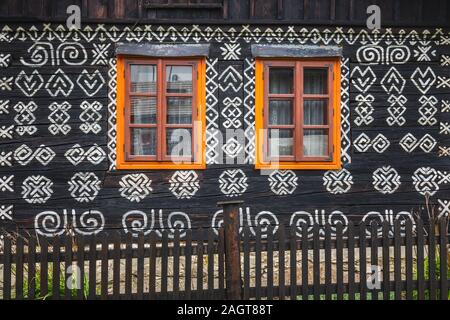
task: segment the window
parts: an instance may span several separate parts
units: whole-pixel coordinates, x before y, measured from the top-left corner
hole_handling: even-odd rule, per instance
[[[283,169],[340,169],[340,114],[339,109],[340,80],[339,59],[316,60],[258,59],[256,66],[256,144],[257,148],[256,167],[262,169],[278,168]]]
[[[118,60],[117,133],[117,168],[122,169],[201,169],[205,167],[204,147],[204,140],[205,70],[204,59],[195,58],[187,59],[168,59],[134,58],[120,56]]]

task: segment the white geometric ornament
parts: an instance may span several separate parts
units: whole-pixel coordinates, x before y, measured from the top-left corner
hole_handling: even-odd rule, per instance
[[[274,170],[269,176],[268,178],[271,191],[277,195],[284,195],[293,194],[297,187],[298,183],[297,184],[298,178],[293,170]]]
[[[93,57],[92,65],[107,65],[108,63],[108,50],[111,45],[111,43],[107,43],[99,44],[93,43],[93,47],[92,51]]]
[[[14,192],[14,175],[10,175],[8,176],[0,176],[0,192]]]
[[[200,187],[200,182],[199,184],[198,176],[196,172],[192,170],[188,171],[176,171],[171,177],[169,181],[170,185],[169,189],[176,198],[181,199],[190,199],[196,194]]]
[[[87,134],[92,132],[94,134],[98,134],[101,130],[101,126],[99,123],[102,118],[100,111],[102,110],[103,106],[100,102],[96,101],[90,103],[87,101],[83,101],[80,106],[83,111],[80,113],[79,118],[83,123],[80,125],[80,129],[83,133]]]
[[[220,189],[222,193],[229,197],[241,196],[247,189],[248,186],[246,174],[240,169],[232,169],[230,170],[226,170],[220,175],[219,179]]]
[[[423,151],[426,153],[430,153],[434,148],[437,144],[437,141],[431,135],[427,134],[425,134],[422,138],[418,139],[412,134],[411,133],[407,133],[400,141],[399,143],[402,148],[407,152],[409,153],[413,152],[418,146]]]
[[[52,161],[55,156],[55,152],[51,148],[44,145],[41,145],[33,152],[31,148],[24,144],[17,148],[14,152],[14,160],[18,162],[19,164],[24,166],[27,165],[34,159],[36,160],[44,166],[46,166]]]
[[[96,69],[93,73],[89,73],[87,70],[83,70],[77,79],[77,82],[80,87],[85,93],[87,95],[90,97],[94,96],[103,86],[105,84],[105,80],[99,70]]]
[[[13,85],[13,83],[14,77],[4,77],[0,78],[0,90],[3,91],[12,91]]]
[[[70,116],[68,112],[71,108],[71,105],[66,101],[61,103],[54,102],[50,104],[49,108],[51,112],[48,118],[51,124],[49,125],[48,129],[51,134],[56,135],[60,133],[66,136],[71,130],[71,126],[66,123],[70,121]]]
[[[439,173],[433,168],[427,167],[422,167],[417,169],[412,176],[414,188],[422,195],[427,196],[425,195],[432,196],[439,190],[438,180],[439,178]]]
[[[381,81],[381,85],[383,89],[384,89],[386,93],[390,94],[394,93],[401,94],[405,86],[406,82],[406,81],[401,75],[395,67],[391,67],[389,70],[382,79]]]
[[[221,54],[224,60],[239,60],[241,55],[241,47],[239,43],[225,43],[221,48],[220,46]]]
[[[371,140],[365,133],[361,133],[354,141],[354,145],[355,149],[359,152],[366,152],[372,147],[374,151],[378,153],[382,153],[387,150],[387,149],[390,145],[390,143],[388,139],[382,134],[381,133]]]
[[[13,152],[11,151],[12,152],[1,151],[0,154],[0,166],[3,167],[7,166],[10,167],[12,166]]]
[[[66,151],[65,156],[69,162],[71,162],[75,167],[83,161],[87,161],[94,165],[97,165],[104,161],[106,157],[106,155],[102,148],[96,144],[95,144],[90,147],[85,151],[79,144],[76,144]]]
[[[401,183],[400,180],[400,176],[396,170],[390,166],[384,166],[377,169],[373,172],[373,185],[376,190],[383,194],[391,194],[395,192],[399,187]]]
[[[242,75],[234,66],[230,65],[221,73],[218,80],[219,80],[219,86],[220,90],[224,92],[230,89],[234,92],[237,93],[243,86],[243,79]]]
[[[436,88],[441,88],[445,89],[446,88],[450,88],[450,77],[440,76],[438,76],[438,82]]]
[[[6,126],[5,124],[4,126],[0,126],[0,138],[5,139],[13,139],[14,129],[14,125]]]
[[[32,135],[37,132],[37,128],[34,124],[36,120],[34,113],[38,107],[34,101],[31,101],[26,104],[22,102],[18,102],[13,108],[17,113],[14,119],[17,125],[16,128],[16,132],[21,136],[26,134],[28,135]]]
[[[0,100],[0,115],[3,114],[9,114],[9,102],[11,101],[7,100]]]
[[[69,187],[69,191],[71,195],[76,201],[81,202],[88,202],[93,201],[96,197],[101,188],[101,180],[92,172],[78,172],[72,176],[71,180],[68,181]]]
[[[439,214],[437,218],[448,217],[450,216],[450,200],[448,200],[438,199],[438,208]]]
[[[228,140],[222,147],[222,149],[228,158],[234,159],[240,155],[244,149],[243,145],[235,138],[233,137]]]
[[[1,205],[0,208],[0,220],[4,221],[5,220],[11,220],[12,222],[13,214],[13,205]]]
[[[64,72],[62,69],[58,69],[52,76],[48,81],[45,86],[48,92],[52,97],[56,97],[60,95],[67,97],[72,91],[74,87],[73,83],[70,79]]]
[[[223,101],[224,107],[221,112],[222,116],[225,120],[223,122],[223,126],[227,129],[236,129],[240,128],[242,124],[240,118],[242,114],[240,107],[242,103],[242,99],[238,97],[231,98],[227,96]]]
[[[357,106],[355,110],[358,116],[356,117],[354,121],[356,125],[360,126],[364,125],[368,125],[374,121],[374,119],[372,115],[374,110],[372,103],[373,103],[375,99],[373,95],[369,94],[365,96],[361,94],[360,94],[356,96]]]
[[[0,54],[0,68],[5,68],[9,66],[11,61],[11,54],[2,54],[4,53]]]
[[[45,176],[39,175],[33,175],[28,177],[23,181],[22,186],[22,196],[25,201],[31,204],[42,204],[46,203],[53,193],[53,182]]]
[[[35,70],[29,75],[26,74],[25,71],[21,71],[16,78],[15,81],[16,86],[21,90],[26,97],[33,97],[36,93],[36,92],[40,90],[44,84],[44,80],[37,70]]]
[[[127,199],[132,202],[139,202],[148,196],[153,190],[151,186],[151,180],[144,174],[141,173],[137,174],[132,174],[126,175],[122,177],[119,183],[121,187],[119,190],[121,196]]]
[[[323,177],[323,183],[327,190],[329,192],[333,194],[340,194],[347,193],[350,189],[353,184],[353,178],[351,174],[347,169],[344,168],[338,171],[331,170],[326,172]]]
[[[423,70],[419,67],[417,67],[411,76],[411,80],[416,87],[422,94],[426,94],[436,81],[436,76],[432,69],[428,67],[424,70]]]
[[[388,108],[388,112],[390,116],[386,118],[386,121],[390,127],[395,125],[402,126],[406,123],[406,119],[403,116],[407,108],[403,106],[407,102],[407,98],[403,95],[396,96],[394,95],[390,95],[387,101],[391,104]]]
[[[448,135],[450,134],[450,122],[440,122],[440,129],[439,133],[441,134]]]
[[[356,66],[352,71],[350,76],[352,84],[356,87],[357,90],[363,93],[367,92],[370,88],[375,82],[376,81],[376,77],[374,73],[370,67],[366,67],[364,70],[358,66]]]

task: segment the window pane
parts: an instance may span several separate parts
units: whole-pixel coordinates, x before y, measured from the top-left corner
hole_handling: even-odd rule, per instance
[[[167,100],[167,124],[192,124],[192,98],[182,98],[169,97]]]
[[[166,66],[166,75],[167,89],[167,93],[192,93],[192,66]]]
[[[304,152],[304,156],[328,156],[328,130],[324,129],[305,129],[304,132],[303,142]]]
[[[328,100],[304,100],[304,125],[327,125],[328,121],[327,116],[328,118]]]
[[[270,100],[269,105],[269,124],[276,125],[288,125],[293,123],[293,110],[292,106],[293,102],[292,100]]]
[[[288,94],[293,92],[293,77],[294,73],[293,68],[270,68],[269,81],[269,93],[274,94]]]
[[[156,128],[132,128],[131,131],[131,155],[156,155],[156,140],[157,142]]]
[[[304,94],[327,94],[328,89],[327,82],[327,69],[313,68],[304,68]]]
[[[131,97],[131,123],[135,123],[156,124],[156,98],[152,97],[149,98],[145,97]]]
[[[179,156],[178,157],[182,156],[186,157],[191,156],[192,152],[192,129],[182,129],[178,128],[176,129],[167,129],[166,134],[167,151],[167,155],[175,157]]]
[[[155,93],[156,91],[157,74],[155,65],[131,65],[130,71],[131,75],[131,92],[136,93]]]
[[[289,156],[293,155],[293,141],[294,143],[293,134],[293,130],[287,129],[269,129],[269,153],[271,157],[282,156]]]

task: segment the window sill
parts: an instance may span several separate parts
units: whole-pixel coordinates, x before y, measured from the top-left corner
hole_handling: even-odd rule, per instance
[[[338,170],[342,168],[340,161],[338,162],[295,162],[263,163],[256,163],[255,166],[256,169],[267,170],[288,170],[286,169],[293,170]]]
[[[185,163],[175,164],[172,162],[124,162],[120,163],[117,163],[116,168],[118,170],[177,170],[202,170],[206,169],[206,164],[200,163]]]

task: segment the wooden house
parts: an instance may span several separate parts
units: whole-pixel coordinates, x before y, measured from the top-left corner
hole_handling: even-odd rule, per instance
[[[444,0],[156,0],[1,0],[0,5],[0,221],[5,226],[31,229],[50,237],[67,231],[90,236],[114,227],[133,233],[155,229],[218,227],[222,219],[218,201],[245,200],[239,215],[242,224],[303,225],[342,222],[413,220],[427,203],[441,216],[450,213],[450,4]],[[376,4],[381,12],[381,29],[369,29],[367,7]],[[80,28],[66,22],[78,11],[67,7],[77,5],[81,11]]]

